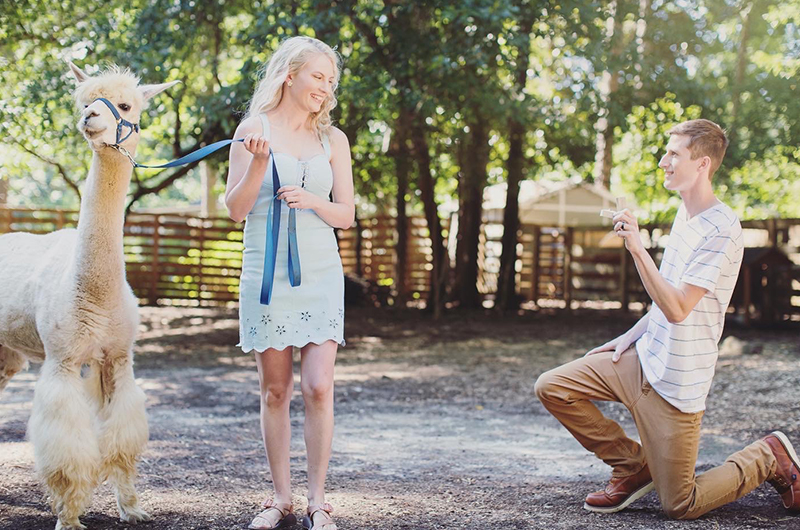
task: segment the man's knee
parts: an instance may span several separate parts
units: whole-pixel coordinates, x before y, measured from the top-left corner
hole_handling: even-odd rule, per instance
[[[681,520],[694,520],[702,514],[692,509],[693,505],[690,496],[685,498],[665,499],[661,500],[663,510],[670,519]]]
[[[551,370],[540,375],[535,383],[534,390],[536,395],[540,401],[544,402],[552,398],[556,387],[555,382],[556,378]]]

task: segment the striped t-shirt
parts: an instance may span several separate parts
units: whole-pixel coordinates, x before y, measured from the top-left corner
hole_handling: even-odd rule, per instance
[[[684,413],[693,413],[705,410],[705,401],[711,386],[718,354],[718,344],[722,334],[726,310],[730,301],[743,258],[743,235],[739,220],[727,205],[720,203],[689,219],[683,203],[679,208],[662,259],[660,274],[673,286],[679,289],[682,282],[705,288],[707,292],[685,319],[681,323],[670,324],[657,304],[653,303],[647,330],[637,342],[636,347],[644,375],[653,388],[668,402]]]

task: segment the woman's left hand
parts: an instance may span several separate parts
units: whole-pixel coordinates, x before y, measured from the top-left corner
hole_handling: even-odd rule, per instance
[[[305,209],[314,209],[318,202],[318,197],[299,186],[291,185],[281,187],[278,191],[277,198],[280,200],[284,200],[290,208]]]

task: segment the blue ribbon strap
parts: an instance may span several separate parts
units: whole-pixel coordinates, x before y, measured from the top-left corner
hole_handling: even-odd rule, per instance
[[[265,250],[260,301],[261,305],[270,305],[277,257],[277,249],[279,238],[282,203],[277,197],[280,186],[280,181],[273,151],[269,150],[272,164],[273,195],[267,217]],[[289,209],[288,231],[288,268],[290,284],[294,287],[301,285],[301,271],[296,229],[296,209]]]
[[[296,222],[296,209],[292,208],[289,212],[288,229],[289,252],[288,261],[288,269],[290,284],[294,287],[299,286],[301,282],[301,273],[297,235]]]
[[[238,139],[228,139],[219,141],[203,147],[185,156],[171,162],[159,165],[145,165],[133,162],[135,167],[146,168],[168,168],[175,167],[191,163],[201,159],[218,150],[226,146],[236,142],[244,142],[243,138]]]

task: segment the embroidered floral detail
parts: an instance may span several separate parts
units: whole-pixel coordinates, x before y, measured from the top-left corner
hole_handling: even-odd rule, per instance
[[[335,319],[330,319],[329,322],[330,326],[335,329],[338,328],[338,321]]]
[[[261,323],[266,325],[267,324],[271,323],[272,320],[271,317],[266,315],[262,315],[261,319]]]
[[[286,331],[286,330],[285,326],[281,325],[279,325],[278,327],[277,325],[276,331],[278,334],[283,335]]]
[[[344,317],[344,310],[340,308],[339,310],[338,308],[339,317],[342,318]]]
[[[306,322],[310,320],[310,312],[302,312],[301,315],[301,319]]]
[[[257,333],[257,330],[255,326],[251,326],[248,332],[248,333],[251,337],[255,337]]]

